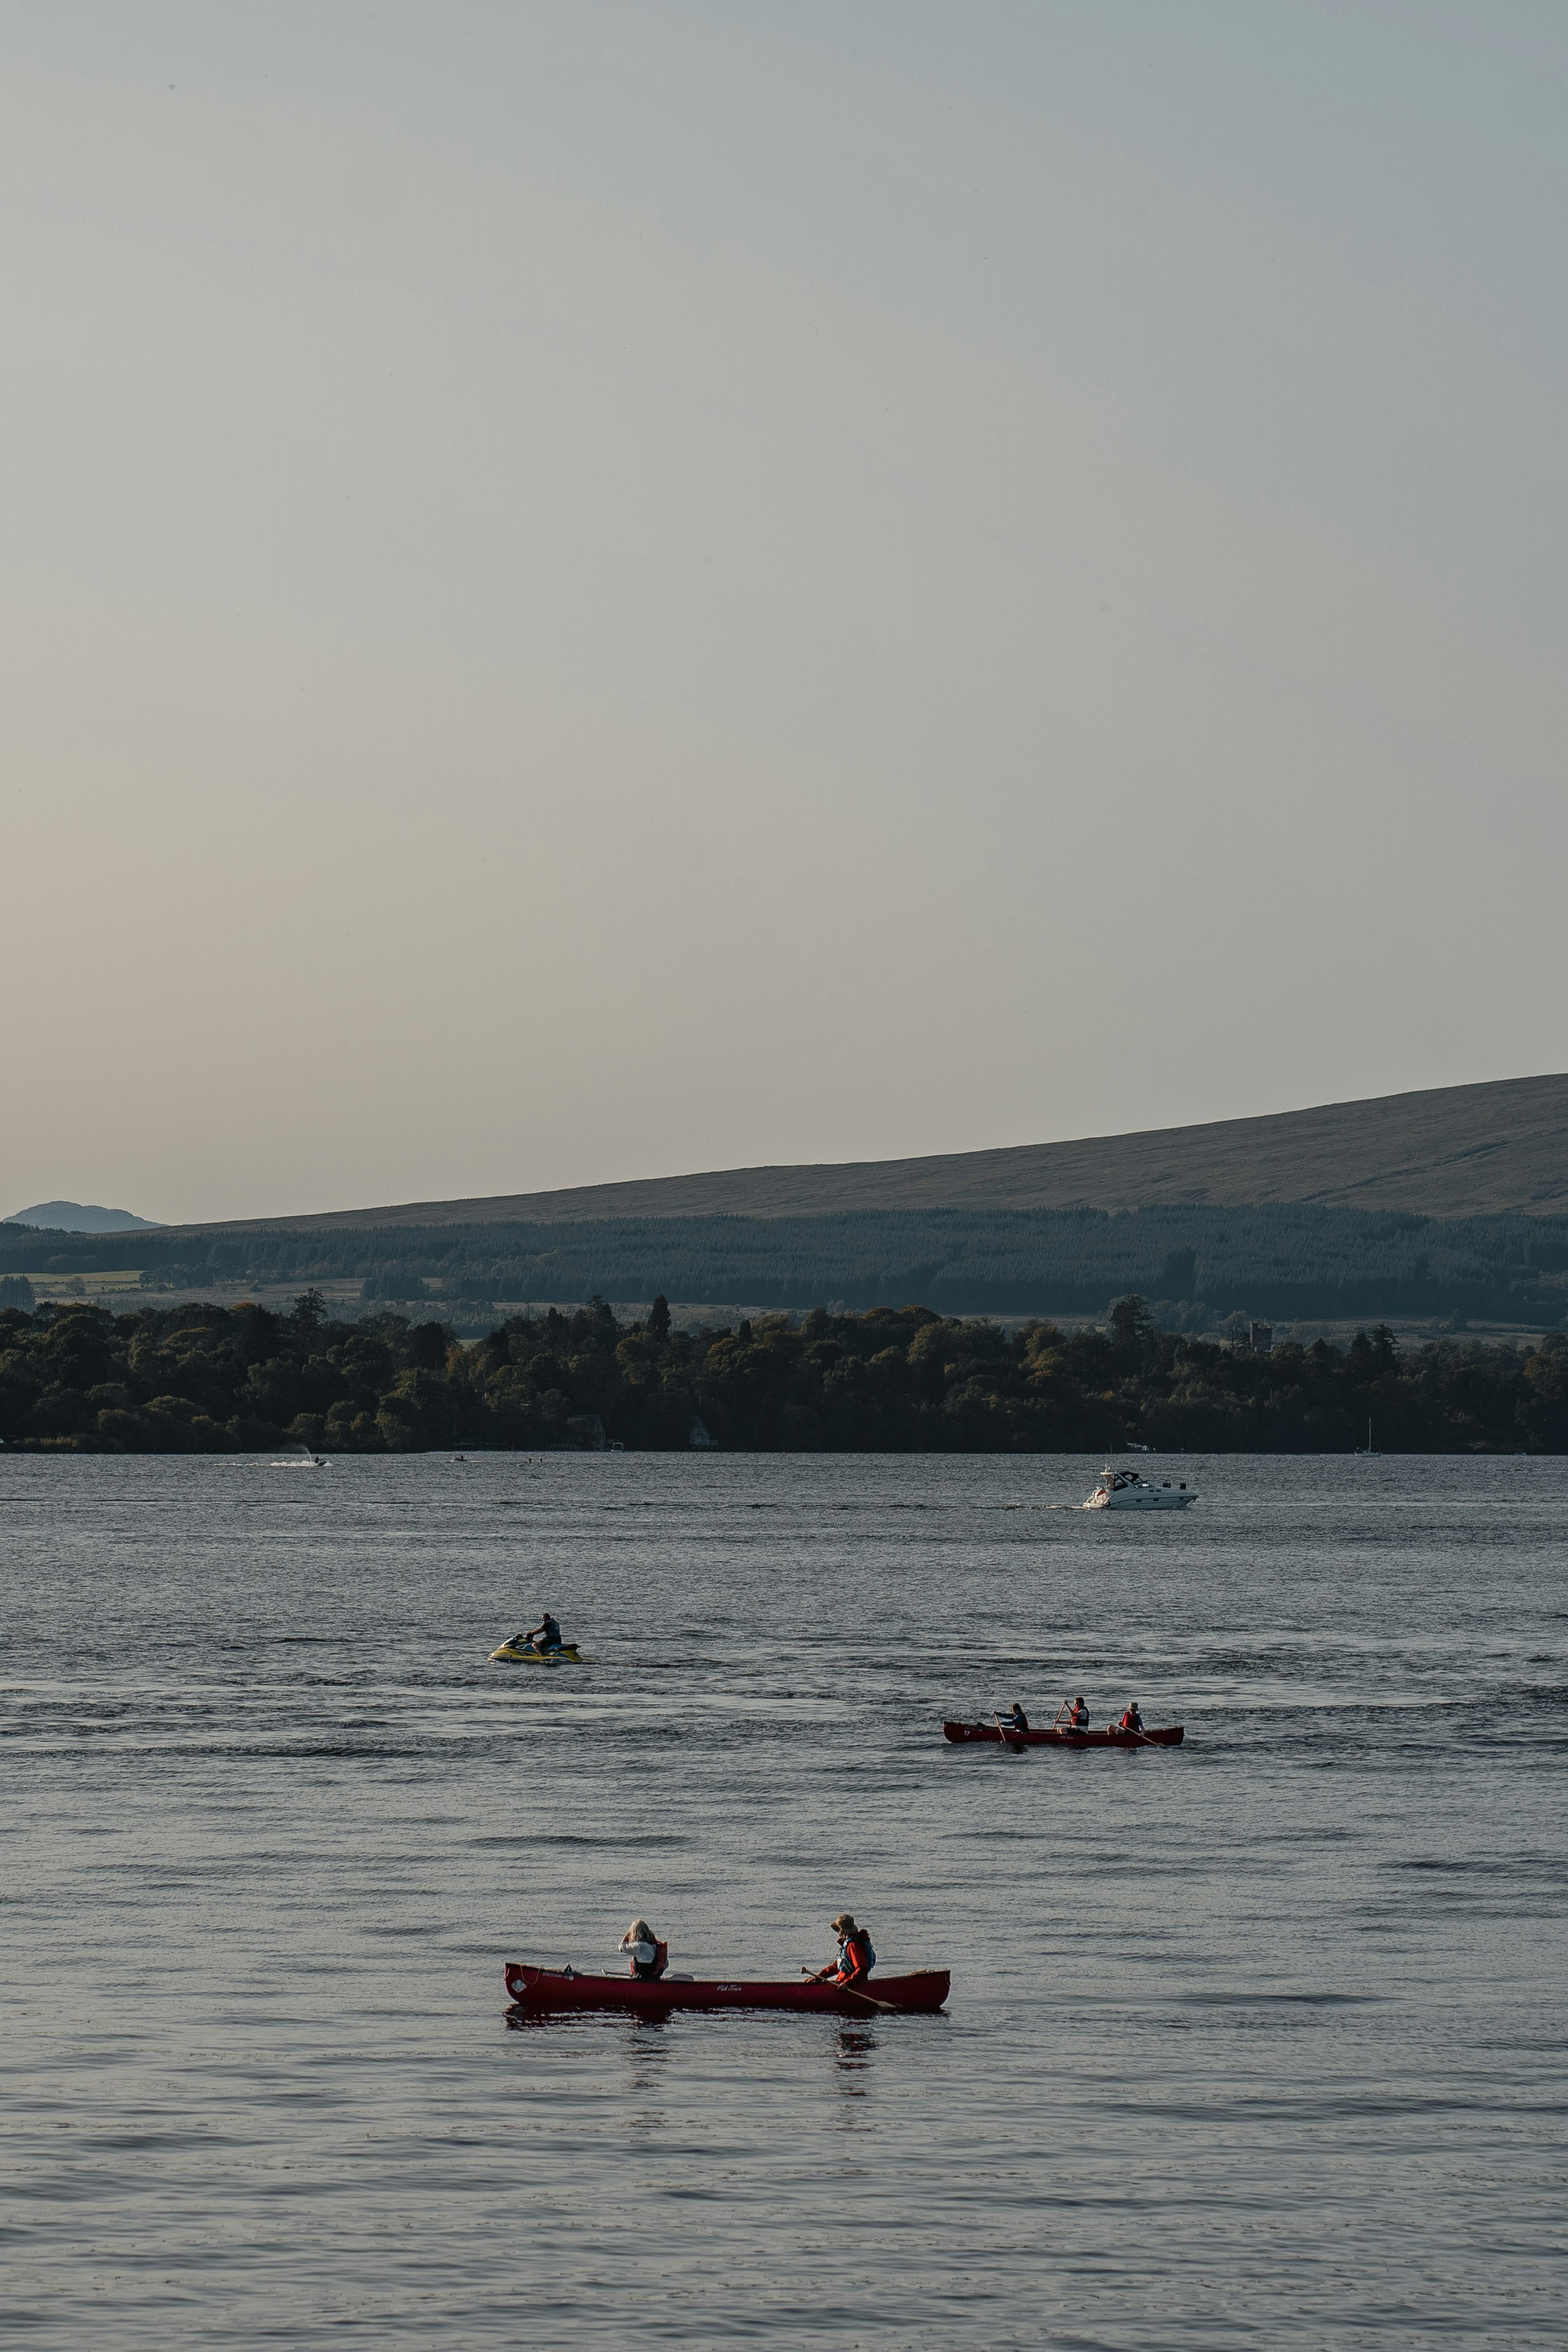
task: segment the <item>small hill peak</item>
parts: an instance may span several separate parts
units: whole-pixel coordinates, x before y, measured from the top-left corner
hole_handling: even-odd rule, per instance
[[[79,1234],[104,1234],[145,1230],[161,1230],[157,1221],[149,1221],[126,1211],[63,1201],[54,1201],[35,1205],[14,1213],[3,1222],[45,1230]]]

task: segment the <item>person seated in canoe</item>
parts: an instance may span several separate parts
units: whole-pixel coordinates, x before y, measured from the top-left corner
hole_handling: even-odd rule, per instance
[[[515,1648],[536,1648],[542,1653],[559,1650],[563,1646],[560,1623],[547,1609],[542,1614],[541,1623],[527,1633],[512,1636],[511,1646]]]
[[[1026,1733],[1029,1729],[1028,1719],[1021,1703],[1015,1700],[1008,1714],[998,1714],[997,1720],[1004,1732]]]
[[[1130,1702],[1119,1723],[1115,1727],[1123,1732],[1141,1733],[1143,1727],[1142,1718],[1137,1702]]]
[[[837,1958],[816,1972],[814,1981],[826,1981],[851,1989],[862,1988],[877,1962],[868,1930],[856,1922],[853,1915],[842,1914],[829,1923],[838,1940]]]
[[[663,1975],[668,1965],[668,1944],[659,1940],[646,1920],[639,1918],[633,1921],[621,1941],[619,1948],[628,1955],[632,1976],[645,1979],[656,1979]]]
[[[1089,1727],[1089,1715],[1085,1696],[1080,1695],[1069,1702],[1065,1702],[1062,1709],[1058,1711],[1058,1724],[1068,1732],[1086,1733]]]

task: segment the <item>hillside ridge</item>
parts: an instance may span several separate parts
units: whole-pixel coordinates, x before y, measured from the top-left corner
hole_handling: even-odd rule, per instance
[[[900,1160],[742,1168],[522,1193],[231,1221],[183,1229],[210,1233],[592,1220],[727,1215],[759,1218],[891,1209],[1038,1209],[1302,1205],[1406,1212],[1438,1217],[1568,1214],[1568,1073],[1416,1091],[1178,1128]]]

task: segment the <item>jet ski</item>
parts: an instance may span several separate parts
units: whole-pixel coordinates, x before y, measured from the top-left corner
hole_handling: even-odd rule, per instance
[[[576,1643],[565,1643],[550,1650],[542,1650],[533,1645],[515,1645],[510,1641],[503,1643],[488,1655],[487,1663],[557,1664],[566,1663],[591,1663],[583,1656]]]

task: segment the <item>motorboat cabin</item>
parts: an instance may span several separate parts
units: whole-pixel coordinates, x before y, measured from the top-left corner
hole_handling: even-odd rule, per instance
[[[1135,1469],[1119,1469],[1107,1465],[1093,1493],[1080,1507],[1084,1509],[1181,1509],[1196,1500],[1196,1490],[1188,1488],[1185,1480],[1147,1480]]]

